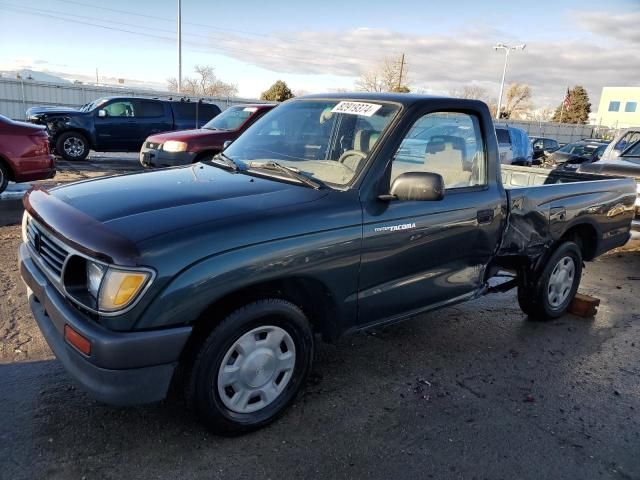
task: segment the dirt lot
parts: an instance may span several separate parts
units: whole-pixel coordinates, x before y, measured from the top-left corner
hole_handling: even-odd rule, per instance
[[[320,344],[310,382],[291,409],[281,420],[264,430],[240,438],[226,439],[212,436],[183,411],[179,397],[159,404],[125,409],[100,405],[75,387],[47,348],[26,306],[25,292],[16,268],[19,226],[0,227],[0,387],[0,479],[42,478],[205,478],[244,479],[324,478],[547,479],[640,478],[640,292],[640,245],[635,243],[587,265],[581,291],[598,296],[603,302],[595,319],[584,319],[568,315],[551,323],[528,322],[518,308],[514,293],[495,295],[416,318],[394,327],[344,339],[338,346]]]

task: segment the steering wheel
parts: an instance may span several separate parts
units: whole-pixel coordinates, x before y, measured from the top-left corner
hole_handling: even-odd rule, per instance
[[[357,169],[359,162],[367,157],[367,154],[359,150],[347,150],[343,153],[342,153],[338,160],[338,162],[343,164],[346,167],[354,171]],[[346,160],[353,157],[361,157],[353,162],[346,164]]]

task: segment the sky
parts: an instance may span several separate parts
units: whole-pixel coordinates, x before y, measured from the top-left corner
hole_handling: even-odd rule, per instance
[[[183,76],[191,76],[195,65],[212,65],[220,79],[237,85],[241,97],[255,98],[278,78],[287,82],[294,92],[305,93],[353,89],[357,77],[387,59],[396,61],[404,52],[412,91],[433,94],[450,94],[468,84],[483,88],[494,98],[498,95],[505,53],[493,50],[495,43],[526,44],[526,49],[510,54],[506,83],[526,83],[532,87],[534,107],[554,107],[560,103],[568,86],[580,84],[588,89],[595,111],[602,86],[640,86],[640,0],[471,1],[393,0],[301,0],[241,0],[234,2],[203,0],[182,0]],[[84,81],[94,81],[97,67],[100,81],[109,84],[123,77],[127,83],[165,89],[169,78],[177,76],[176,0],[0,0],[0,70],[30,69]]]

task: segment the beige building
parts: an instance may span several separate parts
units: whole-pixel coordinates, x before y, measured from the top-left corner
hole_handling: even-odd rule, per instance
[[[614,128],[623,128],[640,126],[640,86],[636,87],[603,87],[597,114],[596,112],[596,125]]]

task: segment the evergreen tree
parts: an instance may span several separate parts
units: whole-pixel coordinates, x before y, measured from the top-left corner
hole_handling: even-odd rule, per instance
[[[289,99],[294,97],[294,94],[284,81],[278,80],[266,91],[262,92],[261,96],[261,100],[274,101],[278,102],[282,102]]]
[[[591,105],[588,94],[583,86],[576,86],[568,92],[568,99],[566,96],[561,104],[557,107],[551,121],[557,122],[579,124],[586,124],[591,110]]]

